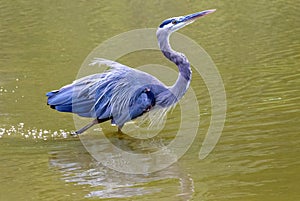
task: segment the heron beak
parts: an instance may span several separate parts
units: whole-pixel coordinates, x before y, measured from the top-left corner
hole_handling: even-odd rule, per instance
[[[193,22],[197,19],[206,15],[212,13],[216,11],[216,9],[210,9],[212,10],[207,10],[195,13],[185,16],[182,20],[182,22],[188,23],[192,23]]]

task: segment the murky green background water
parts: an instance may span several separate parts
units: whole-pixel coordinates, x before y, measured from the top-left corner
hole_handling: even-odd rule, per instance
[[[299,3],[291,0],[250,1],[141,1],[24,1],[0,1],[0,175],[0,200],[88,200],[92,198],[113,198],[112,200],[264,200],[300,200],[299,181],[300,156],[299,152],[300,98],[300,52]],[[176,164],[160,172],[146,175],[128,175],[116,172],[97,164],[85,150],[79,139],[67,136],[69,131],[74,130],[72,115],[59,113],[49,109],[46,105],[45,93],[69,83],[74,79],[84,59],[97,45],[115,35],[134,29],[156,27],[164,18],[181,15],[217,7],[217,12],[180,31],[203,46],[214,60],[223,79],[226,90],[228,107],[225,127],[219,142],[211,154],[204,160],[198,160],[198,152],[210,122],[210,99],[205,85],[200,76],[194,76],[192,83],[193,89],[197,91],[201,120],[198,134],[191,148]],[[170,65],[159,53],[153,55],[148,52],[137,52],[119,60],[132,66],[154,63]],[[111,135],[111,139],[122,141],[120,137]],[[138,145],[132,142],[131,149],[138,149]]]

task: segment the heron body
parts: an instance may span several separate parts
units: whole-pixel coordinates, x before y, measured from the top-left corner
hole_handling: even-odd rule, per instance
[[[150,74],[126,66],[117,62],[99,58],[94,60],[91,64],[106,65],[110,67],[110,69],[102,73],[90,75],[74,81],[74,82],[61,88],[61,89],[49,92],[46,95],[48,98],[47,104],[52,108],[61,112],[71,112],[83,117],[95,118],[92,122],[76,132],[76,134],[80,134],[95,124],[109,120],[120,128],[127,122],[140,116],[156,107],[167,108],[177,103],[182,97],[188,89],[191,79],[191,70],[189,62],[184,54],[174,51],[171,47],[169,41],[169,37],[171,33],[191,23],[200,17],[215,11],[216,10],[208,10],[185,16],[171,18],[162,22],[157,31],[157,37],[159,46],[164,56],[177,65],[179,72],[177,80],[173,86],[167,86]]]

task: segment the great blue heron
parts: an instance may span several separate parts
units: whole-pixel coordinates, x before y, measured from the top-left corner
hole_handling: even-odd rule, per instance
[[[126,66],[116,62],[99,58],[94,60],[92,64],[104,64],[110,67],[110,69],[102,73],[90,75],[77,80],[70,84],[65,86],[58,90],[49,92],[45,95],[48,97],[48,105],[55,110],[62,112],[71,112],[83,117],[95,118],[91,123],[75,132],[77,134],[82,133],[94,125],[111,119],[111,123],[117,125],[119,129],[127,122],[140,116],[149,111],[155,107],[167,108],[173,105],[181,99],[189,87],[191,79],[191,70],[189,62],[184,54],[174,51],[169,44],[169,37],[172,32],[176,31],[193,22],[199,18],[215,11],[215,9],[211,9],[184,16],[170,18],[163,21],[158,28],[156,33],[159,46],[164,56],[177,65],[179,70],[178,78],[173,86],[166,86],[156,78],[149,74]]]

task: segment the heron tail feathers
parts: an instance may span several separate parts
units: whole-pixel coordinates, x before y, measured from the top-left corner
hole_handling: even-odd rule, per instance
[[[48,97],[47,104],[50,105],[51,108],[57,110],[61,112],[72,112],[72,88],[70,87],[65,87],[59,90],[49,92],[45,95]]]

